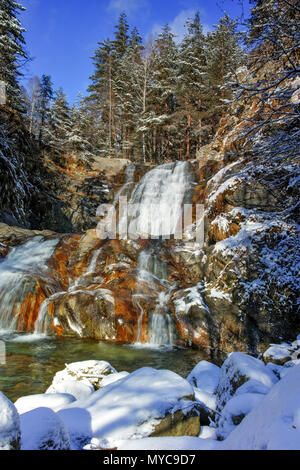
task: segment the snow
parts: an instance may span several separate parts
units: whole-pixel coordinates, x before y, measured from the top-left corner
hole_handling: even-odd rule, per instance
[[[120,380],[129,375],[129,373],[125,371],[122,372],[113,374],[111,374],[103,378],[101,382],[101,388],[105,387]]]
[[[203,439],[195,437],[164,437],[160,438],[151,438],[122,441],[116,442],[118,445],[118,450],[127,450],[125,451],[134,450],[171,450],[178,451],[185,450],[183,451],[192,450],[217,450],[220,444],[216,440],[210,439]]]
[[[272,387],[278,380],[273,372],[265,366],[265,364],[261,361],[244,353],[235,352],[230,354],[222,366],[219,384],[217,392],[218,400],[218,409],[222,409],[239,387],[244,383],[251,379],[253,379],[268,387]]]
[[[191,307],[195,306],[199,306],[207,311],[210,311],[202,298],[201,292],[202,288],[201,283],[197,284],[197,285],[182,291],[178,291],[178,293],[183,295],[179,298],[175,299],[174,302],[175,310],[176,314],[184,313],[188,313]]]
[[[194,368],[187,378],[188,382],[199,390],[205,391],[208,393],[214,394],[216,393],[220,377],[221,369],[217,366],[207,361],[200,361]]]
[[[199,438],[204,439],[212,439],[216,440],[217,438],[217,432],[216,428],[209,426],[201,426],[201,430],[199,436]]]
[[[216,395],[201,389],[194,388],[195,398],[198,401],[203,404],[208,408],[211,410],[216,410],[217,404],[217,399]]]
[[[263,355],[264,359],[270,361],[282,363],[286,362],[291,359],[291,349],[288,345],[284,345],[272,344]]]
[[[21,441],[21,450],[70,450],[70,443],[68,434],[62,421],[56,413],[49,408],[41,407],[25,413],[21,415],[20,419],[22,440]]]
[[[65,394],[70,394],[75,397],[76,401],[81,399],[86,398],[92,394],[95,390],[93,386],[89,384],[84,383],[72,380],[64,380],[64,381],[53,384],[47,389],[46,394],[58,394],[56,393]]]
[[[221,413],[221,415],[218,421],[218,427],[217,432],[218,438],[222,440],[227,438],[229,434],[233,431],[243,418],[248,415],[253,408],[257,406],[264,397],[264,395],[259,393],[244,393],[240,395],[235,395],[232,399],[227,402]]]
[[[56,393],[54,394],[40,394],[27,396],[19,398],[15,403],[15,406],[19,414],[25,413],[37,408],[43,407],[52,409],[52,410],[56,411],[75,401],[75,397],[73,395],[64,393]]]
[[[0,450],[10,450],[14,448],[17,448],[17,444],[20,438],[20,422],[18,413],[15,406],[13,404],[4,394],[0,392]]]
[[[103,378],[108,375],[118,373],[107,361],[101,361],[91,360],[89,361],[85,361],[68,364],[66,364],[66,368],[64,370],[57,372],[53,379],[52,386],[56,386],[56,385],[66,381],[76,381],[81,382],[87,385],[99,388],[100,385]]]
[[[236,396],[244,394],[266,394],[270,391],[270,387],[269,387],[262,383],[256,380],[252,379],[245,383],[236,390],[235,395]]]
[[[192,386],[187,381],[171,371],[148,368],[142,368],[124,378],[97,391],[86,399],[78,401],[59,411],[58,413],[65,423],[70,433],[73,448],[81,448],[93,438],[104,439],[127,439],[147,437],[152,433],[155,425],[169,412],[174,412],[180,409],[188,413],[195,404],[186,398],[192,398],[194,394]]]
[[[289,371],[270,391],[221,445],[220,449],[225,450],[300,450],[300,396],[299,392],[300,376],[300,365],[287,370]]]

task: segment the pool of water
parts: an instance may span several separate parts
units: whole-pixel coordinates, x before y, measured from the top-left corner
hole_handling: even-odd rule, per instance
[[[200,360],[211,360],[205,352],[188,349],[150,349],[128,345],[115,344],[83,339],[50,337],[9,333],[1,331],[0,336],[1,344],[6,346],[5,363],[0,365],[0,389],[10,400],[14,401],[20,397],[32,394],[44,393],[51,383],[56,372],[64,368],[66,363],[88,360],[106,360],[119,371],[126,371],[131,372],[142,367],[148,366],[158,369],[169,369],[185,377]]]

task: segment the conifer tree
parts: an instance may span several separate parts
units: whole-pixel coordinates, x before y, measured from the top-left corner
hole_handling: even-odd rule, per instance
[[[28,58],[24,49],[25,42],[23,34],[25,30],[22,26],[18,18],[18,13],[26,9],[20,4],[12,0],[0,0],[0,81],[4,82],[6,89],[6,96],[7,104],[20,113],[24,113],[24,104],[20,87],[18,81],[19,77],[22,75],[20,70],[21,60]]]
[[[47,144],[55,151],[59,153],[65,151],[68,143],[69,143],[69,139],[72,133],[72,122],[70,109],[67,100],[67,98],[61,87],[56,93],[56,96],[52,105],[50,112],[50,116],[49,123],[47,129]]]
[[[233,20],[226,14],[220,21],[213,32],[207,33],[206,44],[206,83],[205,83],[207,99],[207,108],[206,119],[210,127],[209,137],[212,138],[217,128],[220,119],[225,113],[228,106],[228,102],[232,99],[233,95],[232,85],[235,72],[244,62],[245,57],[240,44],[241,40],[241,35],[237,30],[237,22]]]
[[[205,103],[204,75],[205,71],[205,38],[199,12],[197,12],[193,20],[187,21],[187,32],[180,46],[179,63],[178,96],[185,122],[180,121],[180,127],[186,126],[185,141],[185,154],[188,159],[192,150],[194,153],[203,142],[203,125],[201,112]]]

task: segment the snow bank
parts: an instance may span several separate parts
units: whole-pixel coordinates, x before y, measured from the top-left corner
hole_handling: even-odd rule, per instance
[[[253,408],[257,406],[264,397],[265,396],[261,394],[249,393],[244,393],[244,394],[235,396],[230,400],[227,403],[223,409],[218,423],[217,436],[222,440],[227,438],[229,434],[233,431],[250,412]]]
[[[55,412],[48,408],[37,408],[21,415],[20,419],[22,439],[21,450],[70,450],[70,442],[68,434],[62,421]]]
[[[221,445],[220,449],[225,450],[300,450],[300,395],[299,391],[300,377],[300,365],[290,368],[283,379],[279,381],[263,399],[248,415],[242,422]]]
[[[15,406],[19,414],[26,413],[37,408],[49,408],[55,411],[63,408],[76,400],[74,396],[70,394],[60,393],[54,394],[40,394],[27,396],[19,398],[15,403]]]
[[[217,450],[220,444],[218,441],[211,439],[203,439],[195,437],[164,437],[160,438],[149,438],[145,439],[129,440],[117,443],[118,445],[118,450],[172,450],[176,451],[187,450]]]
[[[18,450],[20,445],[20,422],[18,413],[16,408],[14,405],[4,394],[0,392],[0,450]]]
[[[188,413],[194,406],[194,402],[188,400],[194,396],[193,388],[187,381],[171,371],[163,370],[155,370],[151,368],[142,368],[122,379],[97,391],[87,399],[79,401],[58,412],[59,416],[63,419],[70,434],[73,448],[81,448],[93,438],[104,439],[126,439],[147,437],[152,433],[156,424],[168,413],[181,409],[184,413]]]
[[[119,373],[113,374],[111,374],[103,378],[101,382],[101,388],[105,387],[122,379],[125,377],[126,377],[130,374],[129,373],[124,371]]]
[[[244,383],[252,379],[257,381],[268,387],[272,387],[278,380],[274,373],[261,361],[244,353],[234,352],[229,355],[229,356],[223,364],[221,371],[220,380],[217,391],[218,403],[218,409],[221,410],[230,399],[239,387]]]

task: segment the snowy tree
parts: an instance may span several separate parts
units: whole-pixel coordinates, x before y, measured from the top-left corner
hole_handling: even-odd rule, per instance
[[[237,99],[241,98],[251,100],[255,97],[259,111],[256,115],[256,125],[263,126],[282,120],[283,115],[286,122],[299,119],[299,100],[295,99],[295,103],[290,101],[292,96],[299,94],[299,87],[300,32],[299,26],[300,18],[300,8],[298,0],[251,0],[252,7],[251,14],[248,24],[248,32],[245,42],[249,49],[247,60],[248,68],[252,73],[241,81],[237,78],[238,88]]]
[[[203,125],[201,112],[205,103],[204,77],[206,63],[204,45],[205,38],[199,12],[197,12],[193,20],[187,21],[187,32],[180,46],[179,62],[178,97],[186,125],[186,130],[185,141],[186,145],[185,154],[189,158],[191,149],[195,152],[198,147],[202,145],[202,129]],[[185,123],[179,123],[184,127]]]
[[[21,75],[20,68],[22,58],[24,61],[27,57],[26,53],[24,49],[25,42],[23,34],[25,30],[22,26],[18,18],[18,13],[26,9],[22,5],[12,0],[0,0],[0,81],[4,82],[6,89],[6,94],[7,104],[20,113],[24,113],[24,104],[21,91],[18,80]]]
[[[232,86],[234,74],[239,67],[244,64],[245,56],[241,44],[241,34],[237,30],[237,22],[233,20],[226,14],[220,21],[213,32],[209,32],[206,39],[206,82],[207,106],[206,119],[210,125],[210,137],[213,137],[220,119],[225,113],[228,108],[228,102],[233,98],[233,90]]]
[[[56,92],[56,96],[52,105],[50,112],[50,117],[48,125],[46,130],[47,144],[55,151],[59,153],[64,151],[69,143],[69,139],[72,134],[72,122],[70,109],[67,100],[66,96],[62,89],[60,89]]]

